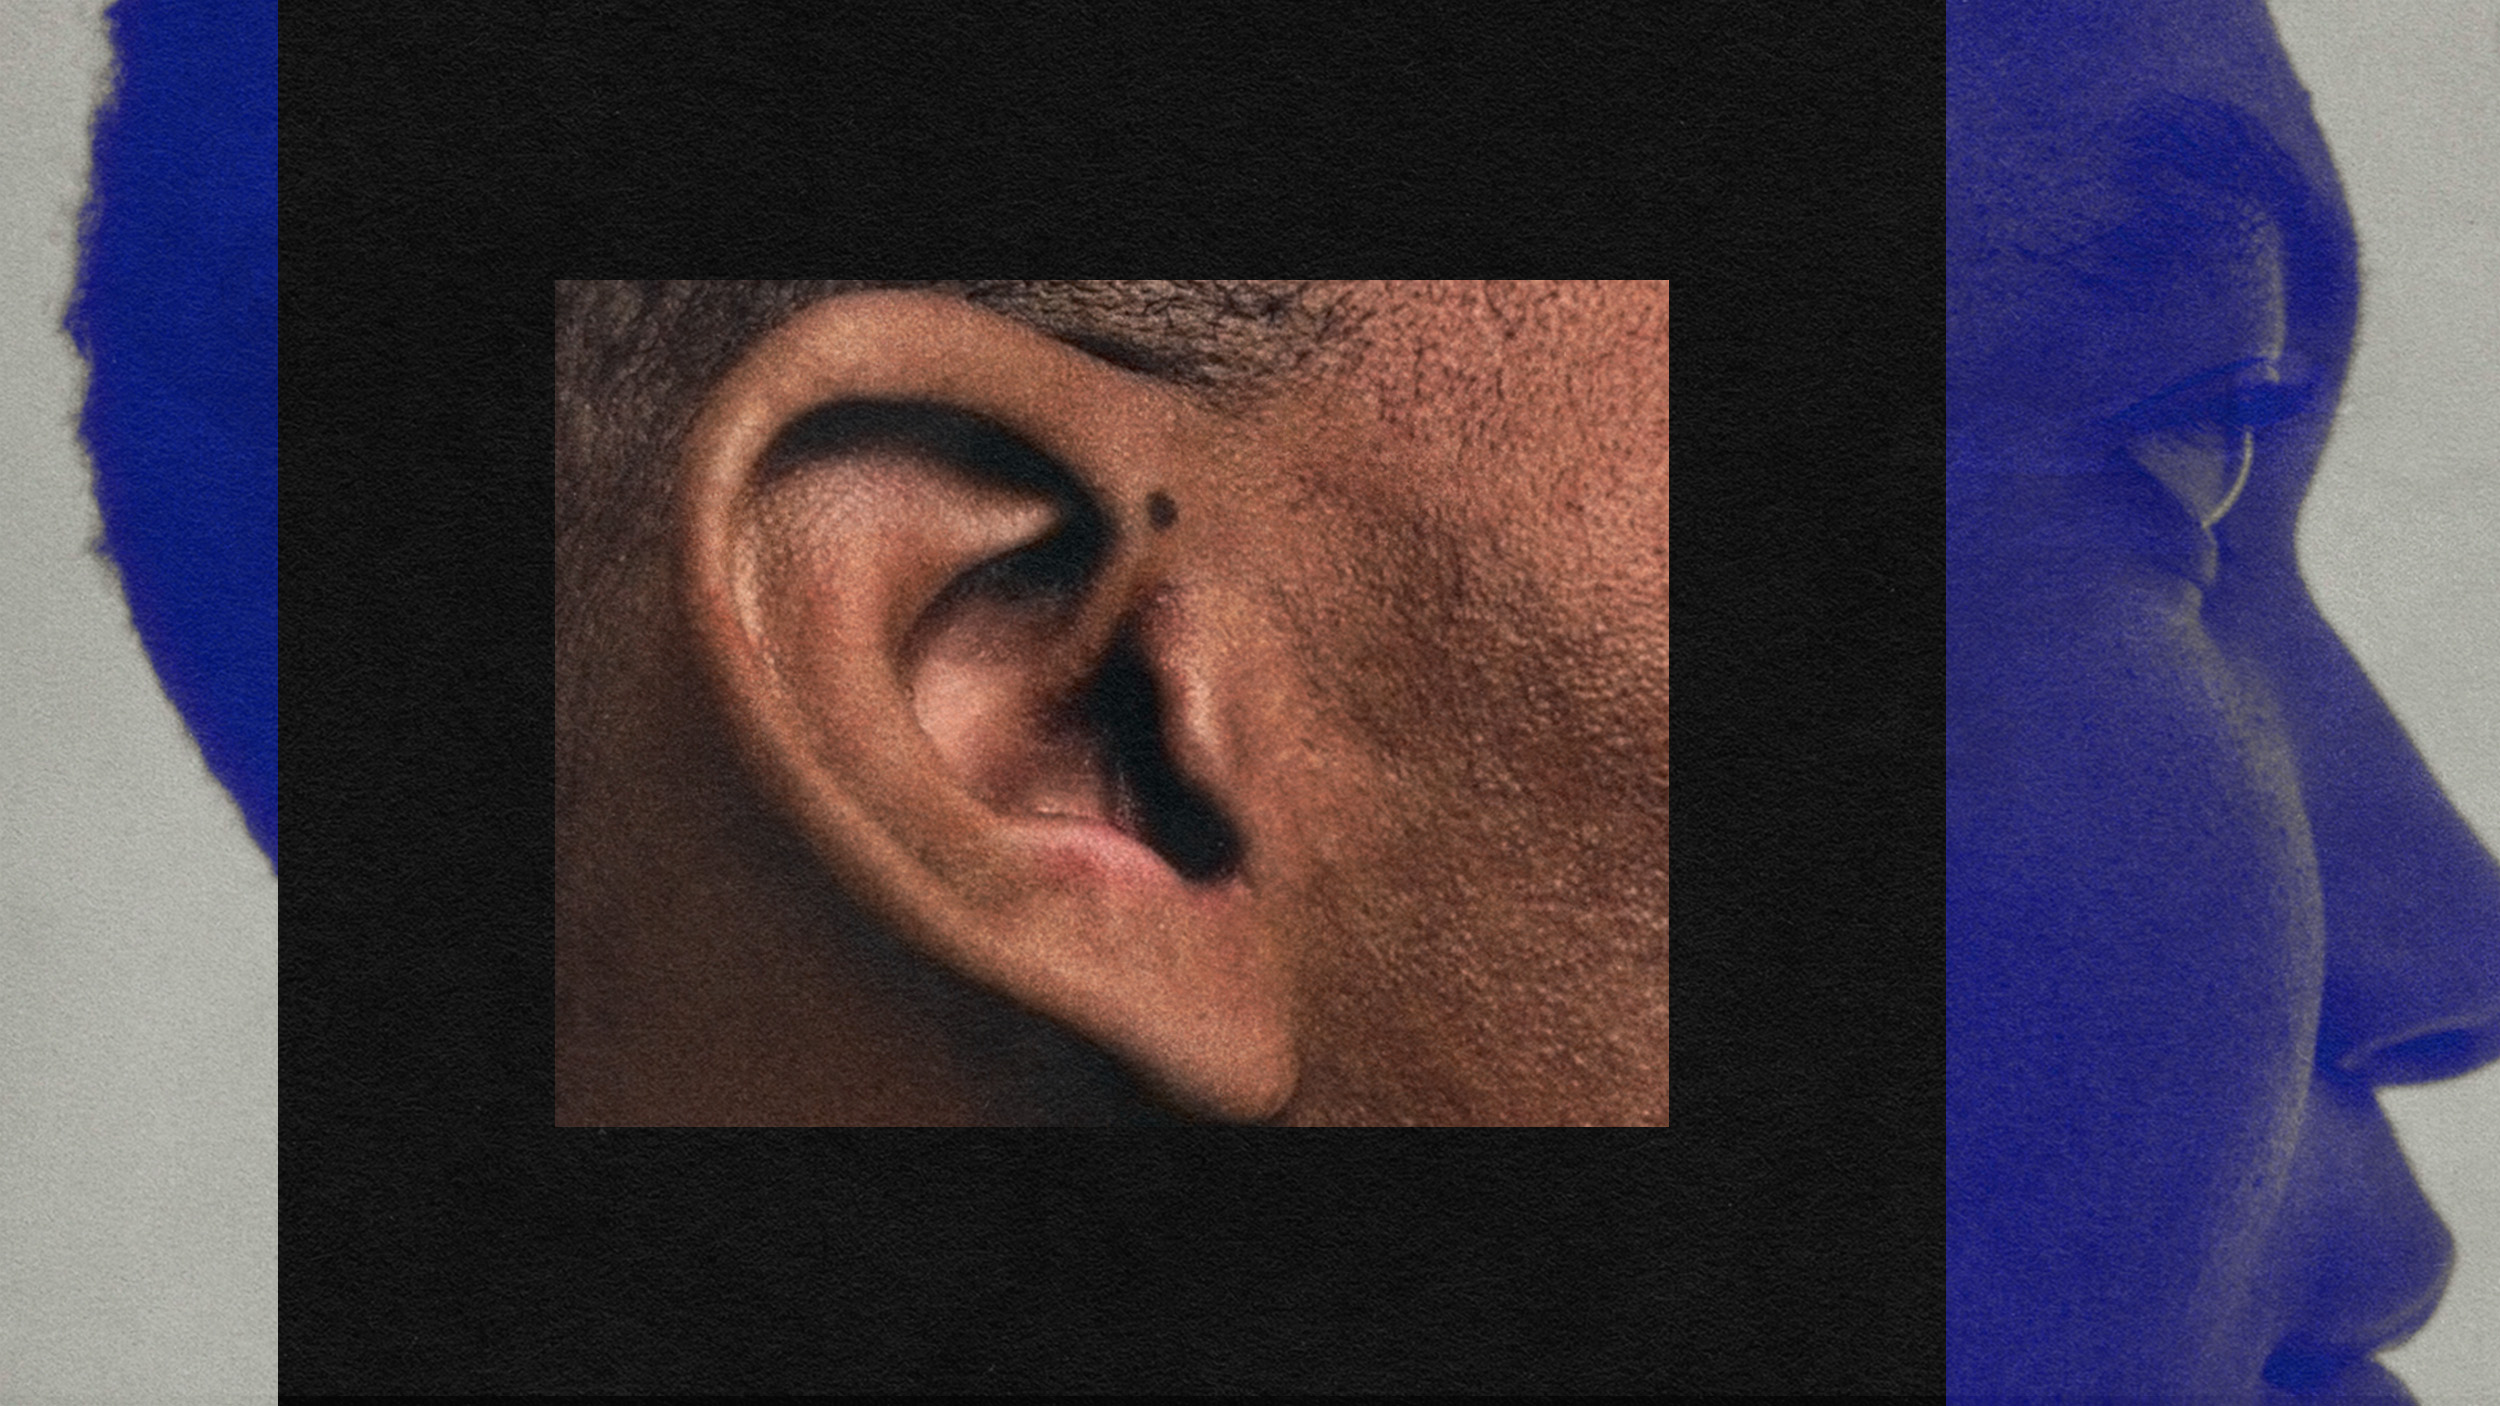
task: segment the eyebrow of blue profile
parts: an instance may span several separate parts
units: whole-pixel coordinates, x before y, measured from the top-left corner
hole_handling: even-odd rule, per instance
[[[2212,407],[2227,396],[2233,404],[2229,422],[2247,428],[2260,428],[2295,416],[2306,408],[2316,389],[2313,377],[2294,358],[2264,356],[2245,358],[2192,375],[2147,396],[2109,418],[2111,424],[2148,429],[2167,428],[2212,416]],[[2278,381],[2249,387],[2230,384],[2235,374],[2257,366],[2281,366],[2288,360],[2291,374]]]

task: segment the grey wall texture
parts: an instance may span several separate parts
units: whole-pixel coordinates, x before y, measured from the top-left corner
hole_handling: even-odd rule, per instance
[[[2375,681],[2468,821],[2489,844],[2500,840],[2500,479],[2500,0],[2412,0],[2383,6],[2342,0],[2270,0],[2278,27],[2339,164],[2360,236],[2363,282],[2360,340],[2335,430],[2300,526],[2300,553],[2316,599]],[[2412,1343],[2383,1357],[2426,1403],[2490,1402],[2500,1395],[2500,1066],[2446,1084],[2386,1091],[2381,1098],[2425,1190],[2457,1235],[2459,1266],[2440,1313]]]
[[[276,879],[157,683],[131,625],[112,566],[90,549],[101,528],[75,423],[86,373],[59,324],[72,286],[78,211],[86,189],[88,123],[109,71],[99,0],[0,0],[0,1401],[274,1400],[276,1392]]]

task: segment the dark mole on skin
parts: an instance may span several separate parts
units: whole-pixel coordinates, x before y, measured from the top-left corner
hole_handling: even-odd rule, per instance
[[[1165,492],[1155,491],[1148,496],[1148,517],[1153,526],[1159,530],[1170,527],[1177,519],[1177,506]]]

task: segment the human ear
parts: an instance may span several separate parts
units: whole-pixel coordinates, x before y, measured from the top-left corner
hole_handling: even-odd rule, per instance
[[[713,390],[690,433],[679,483],[680,586],[692,634],[752,772],[840,887],[919,953],[1099,1043],[1181,1107],[1210,1116],[1255,1120],[1281,1108],[1296,1081],[1282,943],[1261,925],[1242,874],[1243,846],[1226,790],[1239,767],[1218,707],[1242,661],[1192,614],[1183,579],[1194,539],[1177,503],[1206,504],[1216,450],[1204,416],[1166,391],[994,314],[935,294],[870,292],[821,302],[763,340]]]

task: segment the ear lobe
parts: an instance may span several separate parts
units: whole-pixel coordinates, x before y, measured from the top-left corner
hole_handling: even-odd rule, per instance
[[[1170,430],[1175,410],[1150,390],[1021,326],[946,298],[870,293],[828,300],[765,340],[716,389],[689,438],[680,496],[683,591],[694,636],[753,770],[847,892],[924,954],[1092,1038],[1185,1108],[1239,1120],[1268,1116],[1289,1097],[1296,1077],[1282,944],[1260,924],[1221,795],[1172,760],[1182,754],[1208,772],[1221,740],[1167,732],[1201,725],[1162,702],[1186,662],[1169,614],[1170,535],[1132,530],[1187,464]]]

